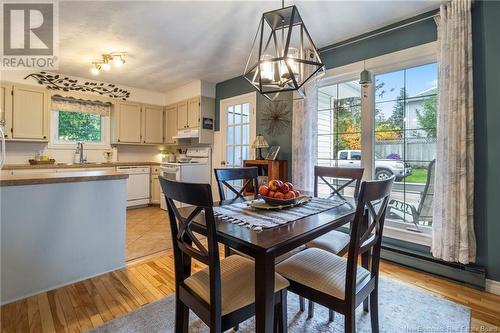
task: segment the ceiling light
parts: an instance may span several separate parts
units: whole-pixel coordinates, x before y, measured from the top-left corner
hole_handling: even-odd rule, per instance
[[[107,62],[106,62],[102,64],[101,67],[103,70],[108,71],[112,68],[111,67],[109,63]]]
[[[125,64],[125,60],[123,59],[122,55],[117,55],[119,56],[114,56],[113,58],[113,62],[116,67],[120,67],[124,65]]]
[[[302,87],[304,83],[321,71],[324,71],[325,67],[320,58],[316,48],[308,32],[296,6],[283,7],[283,8],[263,13],[246,66],[244,76],[259,92],[269,98],[272,93],[276,95],[280,92],[298,90]]]
[[[91,73],[94,75],[98,75],[100,73],[101,65],[97,63],[93,63],[93,67],[91,69]]]
[[[111,67],[110,63],[112,60],[113,64],[117,67],[120,67],[125,64],[125,60],[124,58],[126,54],[125,52],[111,52],[113,53],[102,54],[102,58],[98,60],[94,60],[92,63],[93,68],[92,66],[91,70],[92,74],[97,75],[98,75],[101,69],[105,71],[110,71]]]

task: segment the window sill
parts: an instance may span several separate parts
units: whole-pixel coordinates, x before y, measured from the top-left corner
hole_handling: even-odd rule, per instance
[[[75,150],[77,145],[77,142],[65,143],[50,143],[50,141],[47,147],[48,149],[61,150]],[[112,149],[111,145],[107,144],[97,144],[85,143],[84,141],[84,149],[87,150],[103,150],[103,151]]]
[[[427,230],[420,233],[409,231],[400,227],[391,226],[386,224],[384,227],[384,231],[383,233],[384,237],[388,237],[412,243],[414,243],[426,246],[431,246],[432,238],[432,234]]]

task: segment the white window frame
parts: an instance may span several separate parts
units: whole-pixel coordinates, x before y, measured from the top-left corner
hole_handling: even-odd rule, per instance
[[[50,128],[50,132],[48,148],[51,149],[72,149],[76,147],[77,141],[64,141],[58,139],[58,130],[59,110],[51,110],[49,118]],[[111,123],[110,116],[101,116],[101,142],[97,143],[93,142],[85,141],[84,142],[86,149],[101,150],[107,150],[111,149]]]
[[[372,74],[372,81],[375,81],[373,76],[407,68],[415,67],[437,62],[437,42],[429,43],[373,58],[368,59],[343,66],[327,70],[325,75],[322,79],[318,81],[318,88],[320,87],[342,83],[348,81],[357,80],[361,71],[366,68]],[[373,155],[375,149],[374,130],[374,122],[375,102],[373,84],[366,87],[362,87],[361,92],[361,149],[363,152],[361,161],[361,165],[365,170],[364,175],[364,179],[371,179],[375,169]],[[417,233],[386,223],[384,230],[384,236],[404,240],[423,245],[430,246],[431,242],[432,232],[432,228],[423,228],[423,233]]]

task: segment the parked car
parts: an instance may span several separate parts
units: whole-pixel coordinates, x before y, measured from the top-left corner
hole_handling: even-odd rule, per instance
[[[410,165],[399,160],[383,159],[375,159],[375,179],[380,180],[386,179],[395,174],[396,182],[401,180],[412,173],[412,169]],[[337,158],[339,167],[361,167],[361,150],[339,150]]]

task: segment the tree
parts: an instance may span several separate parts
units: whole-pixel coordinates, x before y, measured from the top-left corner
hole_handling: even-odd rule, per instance
[[[401,130],[404,121],[405,113],[405,107],[406,93],[404,88],[400,88],[400,93],[397,99],[396,103],[393,108],[392,114],[387,120],[388,125],[394,130]]]
[[[426,133],[429,138],[436,138],[437,104],[437,96],[435,95],[426,99],[423,105],[423,109],[422,113],[418,108],[416,111],[417,119],[420,126]]]

